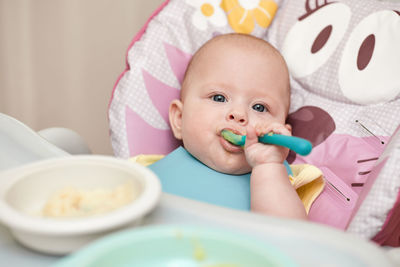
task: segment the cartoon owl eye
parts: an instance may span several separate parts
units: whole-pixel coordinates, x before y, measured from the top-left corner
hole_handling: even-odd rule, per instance
[[[398,96],[400,92],[400,24],[400,12],[389,10],[383,10],[371,14],[360,22],[353,30],[344,48],[338,72],[339,84],[345,97],[359,104],[371,104],[390,101]]]
[[[319,6],[314,10],[307,10],[308,14],[300,17],[287,34],[282,47],[282,53],[293,76],[299,78],[312,74],[326,62],[335,50],[344,35],[348,26],[351,15],[351,11],[349,7],[342,3],[329,3],[325,2],[325,5]]]

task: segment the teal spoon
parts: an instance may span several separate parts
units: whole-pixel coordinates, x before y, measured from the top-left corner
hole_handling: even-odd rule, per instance
[[[312,144],[307,140],[297,137],[270,133],[259,137],[258,140],[259,142],[267,144],[272,144],[286,147],[300,155],[306,156],[311,152],[312,148]],[[242,135],[238,135],[228,130],[223,130],[221,133],[222,137],[231,143],[240,146],[244,146],[246,138],[246,136]]]

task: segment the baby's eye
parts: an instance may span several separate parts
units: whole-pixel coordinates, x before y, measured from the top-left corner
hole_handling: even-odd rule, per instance
[[[218,94],[213,96],[212,95],[212,100],[216,102],[226,102],[226,98],[222,95]]]
[[[251,107],[258,112],[266,112],[267,110],[267,109],[264,105],[260,104],[256,104]]]

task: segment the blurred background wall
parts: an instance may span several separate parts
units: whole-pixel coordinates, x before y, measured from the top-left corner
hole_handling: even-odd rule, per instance
[[[108,131],[107,107],[113,87],[119,75],[125,68],[125,54],[132,38],[144,24],[153,11],[161,4],[164,0],[0,0],[0,112],[15,117],[36,131],[50,127],[67,127],[79,133],[88,143],[94,154],[112,154]]]

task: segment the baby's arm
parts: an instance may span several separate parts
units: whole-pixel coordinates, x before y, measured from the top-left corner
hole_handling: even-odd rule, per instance
[[[257,212],[284,217],[303,219],[307,219],[307,215],[304,207],[294,188],[290,182],[286,169],[283,163],[288,154],[288,149],[280,146],[262,144],[257,141],[259,135],[265,134],[269,132],[273,132],[279,134],[290,135],[289,126],[285,126],[275,123],[267,127],[259,127],[256,129],[250,126],[247,129],[247,134],[245,148],[246,159],[253,169],[252,170],[250,185],[251,199],[251,210]]]

